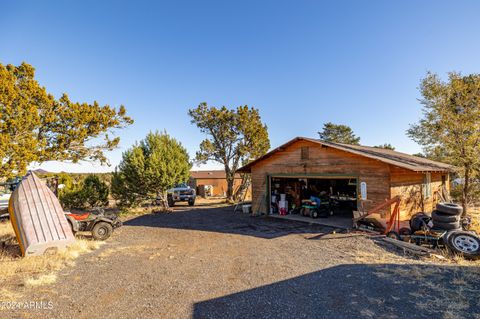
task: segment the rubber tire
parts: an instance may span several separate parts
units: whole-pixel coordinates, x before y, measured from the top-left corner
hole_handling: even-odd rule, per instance
[[[92,235],[95,240],[105,240],[109,238],[113,232],[113,228],[111,224],[105,222],[99,221],[101,222],[96,223],[93,228],[92,231]],[[104,231],[105,229],[105,234],[100,234],[99,231],[103,229]]]
[[[194,200],[192,201],[188,201],[188,205],[190,206],[194,206],[195,202]]]
[[[409,222],[410,228],[412,232],[412,233],[416,231],[421,230],[422,225],[426,226],[426,223],[427,225],[431,218],[431,217],[427,215],[427,214],[423,212],[419,212],[419,213],[414,214],[411,218]]]
[[[447,223],[458,222],[460,221],[460,216],[458,215],[453,215],[445,214],[441,212],[434,210],[432,213],[432,219],[435,224],[435,221],[443,223]]]
[[[169,198],[168,196],[167,201],[169,207],[174,207],[175,205],[175,204],[174,200],[170,197]]]
[[[311,211],[311,218],[314,218],[315,219],[319,217],[319,212],[315,209]]]
[[[442,213],[450,215],[461,215],[463,212],[463,208],[460,206],[456,204],[450,203],[437,203],[436,208],[436,210]]]
[[[433,228],[445,230],[454,230],[461,229],[461,225],[460,222],[450,222],[452,223],[436,222],[434,220],[433,224]]]
[[[480,238],[476,235],[470,232],[466,231],[456,231],[448,234],[448,236],[446,242],[447,247],[455,253],[462,255],[464,258],[474,260],[480,259]],[[465,252],[457,249],[454,244],[454,241],[456,237],[461,236],[459,235],[471,237],[472,239],[476,241],[479,248],[475,251],[469,252]]]
[[[463,231],[463,229],[459,229],[455,230],[451,230],[446,233],[443,237],[442,240],[444,245],[448,248],[447,241],[448,243],[448,239],[450,235],[459,231]]]

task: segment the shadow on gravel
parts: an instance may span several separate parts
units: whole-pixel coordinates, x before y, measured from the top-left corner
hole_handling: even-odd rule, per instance
[[[264,217],[252,217],[246,214],[233,212],[233,206],[229,207],[213,208],[195,208],[183,210],[177,210],[172,213],[162,213],[143,215],[124,222],[124,225],[131,226],[156,227],[205,231],[244,235],[269,239],[291,234],[314,233],[318,233],[322,234],[331,232],[333,228],[317,225],[310,225],[303,223],[284,220],[278,220],[268,219]]]
[[[407,265],[389,264],[353,264],[337,266],[320,271],[218,298],[196,303],[193,307],[193,318],[336,318],[478,318],[480,311],[478,300],[480,293],[480,267]]]

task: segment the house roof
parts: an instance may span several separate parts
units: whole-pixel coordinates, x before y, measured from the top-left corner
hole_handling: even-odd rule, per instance
[[[443,163],[407,154],[387,149],[366,146],[337,143],[303,137],[297,137],[276,148],[259,158],[240,168],[239,172],[250,172],[252,166],[273,155],[274,154],[284,150],[288,146],[298,141],[307,141],[318,144],[366,157],[399,167],[418,172],[435,172],[433,171],[445,172],[452,171],[454,167],[450,165]]]
[[[224,170],[201,170],[197,171],[190,171],[190,174],[192,178],[197,179],[226,179],[226,174]],[[239,174],[236,174],[235,178],[241,178]]]

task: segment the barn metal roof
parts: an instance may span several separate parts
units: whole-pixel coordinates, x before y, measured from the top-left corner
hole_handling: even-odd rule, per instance
[[[274,154],[283,150],[290,145],[298,141],[307,141],[318,144],[366,157],[399,167],[418,172],[447,172],[451,171],[455,168],[451,165],[399,152],[386,149],[367,146],[346,144],[329,142],[317,139],[313,139],[304,137],[297,137],[276,148],[241,168],[240,168],[239,172],[250,172],[251,167]]]

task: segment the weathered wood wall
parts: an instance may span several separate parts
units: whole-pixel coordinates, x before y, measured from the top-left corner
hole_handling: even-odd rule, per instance
[[[209,179],[208,179],[201,178],[195,179],[196,186],[205,185],[212,185],[213,187],[213,196],[220,196],[218,197],[225,196],[225,195],[227,191],[227,184],[226,179],[213,178]],[[234,183],[234,190],[237,190],[240,186],[242,182],[242,179],[235,178]],[[247,191],[247,195],[246,199],[250,199],[251,197],[251,186]]]
[[[421,211],[426,212],[430,212],[434,209],[436,204],[440,201],[440,195],[443,184],[442,181],[442,175],[445,175],[445,186],[449,192],[448,174],[444,173],[431,173],[431,196],[427,198],[424,198],[423,193],[424,173],[416,172],[393,166],[390,167],[391,184],[391,196],[401,195],[403,199],[400,206],[401,218],[403,220],[407,220],[414,214]]]
[[[267,175],[276,174],[296,174],[300,175],[313,174],[319,174],[343,176],[354,176],[359,178],[359,183],[363,182],[367,182],[367,194],[368,200],[365,204],[367,209],[375,206],[390,198],[390,169],[388,164],[347,152],[328,147],[323,147],[317,144],[306,141],[298,141],[285,148],[282,152],[278,152],[258,163],[251,168],[253,190],[252,207],[255,213],[267,213],[267,197],[266,191]],[[309,147],[309,160],[302,160],[301,155],[301,147]]]

